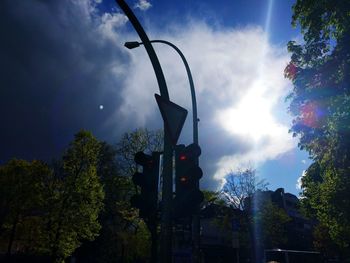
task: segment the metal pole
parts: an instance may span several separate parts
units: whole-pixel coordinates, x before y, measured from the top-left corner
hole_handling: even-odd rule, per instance
[[[168,263],[172,262],[172,224],[171,219],[172,197],[172,154],[173,154],[170,135],[164,127],[164,144],[163,167],[162,205],[163,204],[162,209],[160,247],[160,262],[164,263]],[[140,23],[124,0],[115,0],[129,19],[144,45],[153,66],[159,87],[161,96],[165,99],[169,100],[169,96],[166,83],[162,69],[156,54],[150,41]]]
[[[170,46],[177,51],[177,52],[180,56],[183,62],[186,69],[187,74],[190,86],[192,104],[193,118],[193,142],[197,144],[198,144],[198,123],[197,110],[196,95],[195,91],[194,84],[190,68],[185,57],[179,48],[170,42],[163,40],[152,40],[149,42],[154,43],[162,43]],[[142,44],[144,43],[139,43]]]
[[[199,145],[198,142],[198,126],[197,107],[195,90],[192,76],[190,68],[185,57],[179,48],[170,42],[163,40],[151,40],[150,43],[162,43],[170,46],[175,49],[180,56],[183,62],[186,69],[187,74],[190,86],[191,94],[192,105],[193,119],[193,142]],[[193,250],[194,248],[193,255],[193,263],[200,263],[200,224],[199,207],[197,207],[192,219],[192,234]],[[196,159],[196,164],[199,165],[199,158]],[[199,188],[199,185],[196,186]],[[139,43],[142,44],[144,43]]]

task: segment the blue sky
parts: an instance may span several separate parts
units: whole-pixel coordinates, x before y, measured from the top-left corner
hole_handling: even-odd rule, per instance
[[[38,0],[18,1],[5,0],[1,4],[1,34],[8,37],[0,45],[0,67],[3,73],[0,80],[5,85],[0,94],[2,118],[1,122],[5,128],[0,131],[0,143],[3,147],[0,153],[1,163],[13,157],[31,159],[36,158],[48,160],[60,154],[77,131],[82,128],[91,130],[99,139],[114,143],[119,139],[122,133],[141,127],[152,129],[162,128],[161,118],[153,94],[159,93],[153,70],[144,48],[126,50],[123,45],[125,41],[139,40],[137,34],[113,0],[68,0],[43,2]],[[150,39],[165,39],[177,45],[184,53],[191,68],[196,88],[199,118],[199,139],[202,150],[201,163],[204,173],[201,183],[203,188],[216,189],[224,182],[223,178],[229,171],[250,166],[255,167],[259,176],[269,181],[271,190],[283,186],[288,192],[297,193],[297,180],[310,163],[306,154],[297,149],[297,140],[287,132],[291,123],[284,100],[292,86],[283,76],[283,70],[290,58],[285,46],[290,39],[300,39],[299,31],[291,27],[291,8],[294,1],[282,0],[203,1],[129,0],[128,2],[143,25]],[[188,109],[189,113],[179,143],[191,143],[191,101],[186,73],[179,57],[169,47],[154,45],[167,81],[171,100]]]
[[[147,2],[152,5],[145,11],[138,10],[134,11],[139,15],[140,19],[146,21],[146,24],[158,31],[167,31],[167,27],[176,25],[186,27],[191,20],[204,22],[215,30],[221,31],[251,27],[258,27],[262,28],[268,39],[269,44],[284,49],[288,41],[299,37],[299,31],[291,27],[292,6],[295,1],[288,1],[268,0],[264,1],[250,0],[248,1],[151,1]],[[266,179],[270,184],[270,188],[274,189],[280,187],[284,187],[287,192],[298,193],[297,184],[297,180],[310,163],[307,153],[299,151],[295,144],[295,140],[292,149],[264,161],[255,163],[254,160],[250,160],[253,166],[257,168],[257,172],[260,177]],[[287,112],[287,105],[281,97],[275,106],[275,110],[273,114],[278,120],[288,126],[291,122],[291,118]],[[282,74],[280,71],[274,74]],[[235,56],[230,58],[234,60]],[[242,166],[247,165],[244,162]]]

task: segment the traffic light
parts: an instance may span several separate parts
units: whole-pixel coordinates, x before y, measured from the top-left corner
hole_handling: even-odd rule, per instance
[[[201,154],[201,150],[198,144],[193,143],[187,146],[183,145],[177,145],[175,149],[175,187],[176,195],[174,201],[174,216],[177,217],[189,216],[193,214],[195,210],[203,200],[203,193],[199,189],[199,181],[203,174],[202,170],[198,165],[198,158]]]
[[[148,219],[155,215],[157,210],[158,192],[159,161],[159,156],[160,156],[158,152],[153,152],[152,155],[148,155],[142,152],[137,152],[134,157],[135,162],[143,168],[141,173],[137,172],[132,176],[132,180],[134,184],[140,187],[140,193],[133,196],[130,201],[132,206],[139,209],[139,216],[144,219]]]

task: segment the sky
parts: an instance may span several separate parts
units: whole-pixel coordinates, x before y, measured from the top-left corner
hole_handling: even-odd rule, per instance
[[[90,130],[99,139],[114,144],[119,140],[122,134],[143,127],[153,130],[162,128],[162,119],[153,94],[160,93],[154,72],[144,47],[129,50],[124,47],[125,41],[139,41],[139,37],[118,5],[113,0],[67,0],[53,1],[31,0],[2,0],[0,4],[0,32],[3,37],[0,43],[0,113],[0,164],[14,158],[51,160],[58,157],[80,129]],[[286,47],[287,41],[302,39],[299,30],[291,27],[293,0],[193,0],[189,1],[151,0],[127,0],[129,5],[142,24],[150,39],[162,39],[175,44],[184,54],[191,69],[197,97],[199,124],[199,143],[202,149],[200,164],[204,173],[201,183],[202,188],[216,190],[224,183],[224,178],[230,171],[251,167],[255,168],[259,177],[268,181],[270,190],[282,187],[288,192],[297,194],[301,176],[310,163],[307,153],[300,151],[297,146],[298,141],[288,132],[292,121],[285,98],[292,89],[291,83],[283,77],[283,71],[290,58]],[[189,113],[178,142],[189,145],[192,141],[192,116],[190,90],[185,69],[179,56],[168,46],[153,44],[165,75],[171,101],[187,109]]]

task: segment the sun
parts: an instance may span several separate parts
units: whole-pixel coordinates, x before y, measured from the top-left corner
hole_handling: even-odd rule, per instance
[[[281,125],[277,121],[273,115],[273,107],[275,103],[274,96],[268,96],[268,88],[261,82],[257,82],[237,104],[225,110],[218,112],[217,118],[221,126],[230,133],[250,139],[257,143],[261,139],[272,136],[280,132]]]

